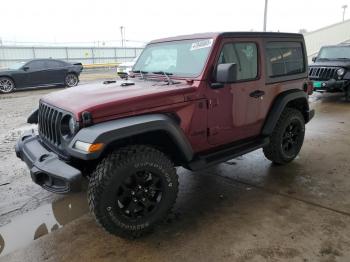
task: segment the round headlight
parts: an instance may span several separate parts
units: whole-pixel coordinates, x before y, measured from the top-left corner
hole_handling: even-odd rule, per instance
[[[337,70],[337,75],[339,76],[343,76],[345,73],[345,69],[343,68],[341,68]]]
[[[73,116],[69,115],[66,115],[62,118],[61,123],[61,132],[62,136],[66,137],[70,137],[74,135],[77,132],[78,128],[78,124],[75,120]]]
[[[72,117],[70,117],[69,122],[69,130],[71,135],[74,135],[77,129],[77,124],[74,118]]]

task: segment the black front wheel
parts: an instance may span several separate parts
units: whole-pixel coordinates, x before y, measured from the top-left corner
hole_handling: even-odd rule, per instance
[[[303,144],[305,133],[305,122],[304,118],[302,114],[299,110],[292,108],[286,108],[282,113],[280,117],[270,138],[270,144],[263,148],[263,152],[268,159],[277,164],[285,164],[291,162],[299,153]]]
[[[119,149],[111,153],[103,159],[91,176],[88,189],[88,197],[90,209],[101,226],[109,232],[113,234],[125,237],[137,237],[150,230],[154,225],[165,217],[175,202],[178,190],[178,178],[173,164],[169,158],[162,152],[154,148],[141,145],[135,145]]]

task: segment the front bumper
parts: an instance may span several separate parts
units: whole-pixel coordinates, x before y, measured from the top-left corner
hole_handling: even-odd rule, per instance
[[[325,92],[329,92],[344,91],[344,89],[348,84],[349,86],[350,81],[345,80],[341,80],[329,79],[331,80],[324,81],[320,81],[312,80],[313,82],[314,87],[314,91]],[[316,85],[317,82],[317,87]]]
[[[58,155],[53,152],[47,150],[42,144],[39,137],[33,132],[27,132],[21,136],[21,137],[17,143],[15,149],[17,157],[26,163],[30,170],[31,177],[34,182],[49,191],[56,193],[80,192],[82,176],[81,171],[59,159]]]

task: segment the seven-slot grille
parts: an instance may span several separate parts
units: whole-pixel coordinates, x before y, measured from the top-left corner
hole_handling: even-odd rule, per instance
[[[61,145],[60,124],[61,120],[63,116],[63,113],[56,109],[46,104],[42,103],[40,103],[39,108],[39,112],[38,116],[39,120],[38,122],[39,124],[38,128],[40,137],[49,142],[57,146]]]
[[[336,79],[337,77],[337,72],[338,68],[330,67],[311,67],[309,70],[309,78],[312,79],[325,80]]]

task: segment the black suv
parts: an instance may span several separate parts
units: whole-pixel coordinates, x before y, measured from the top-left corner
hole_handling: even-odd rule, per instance
[[[347,101],[350,101],[350,43],[340,45],[326,46],[322,47],[320,51],[317,56],[312,59],[314,63],[309,67],[309,77],[313,82],[313,86],[315,91],[324,92],[344,92]]]

